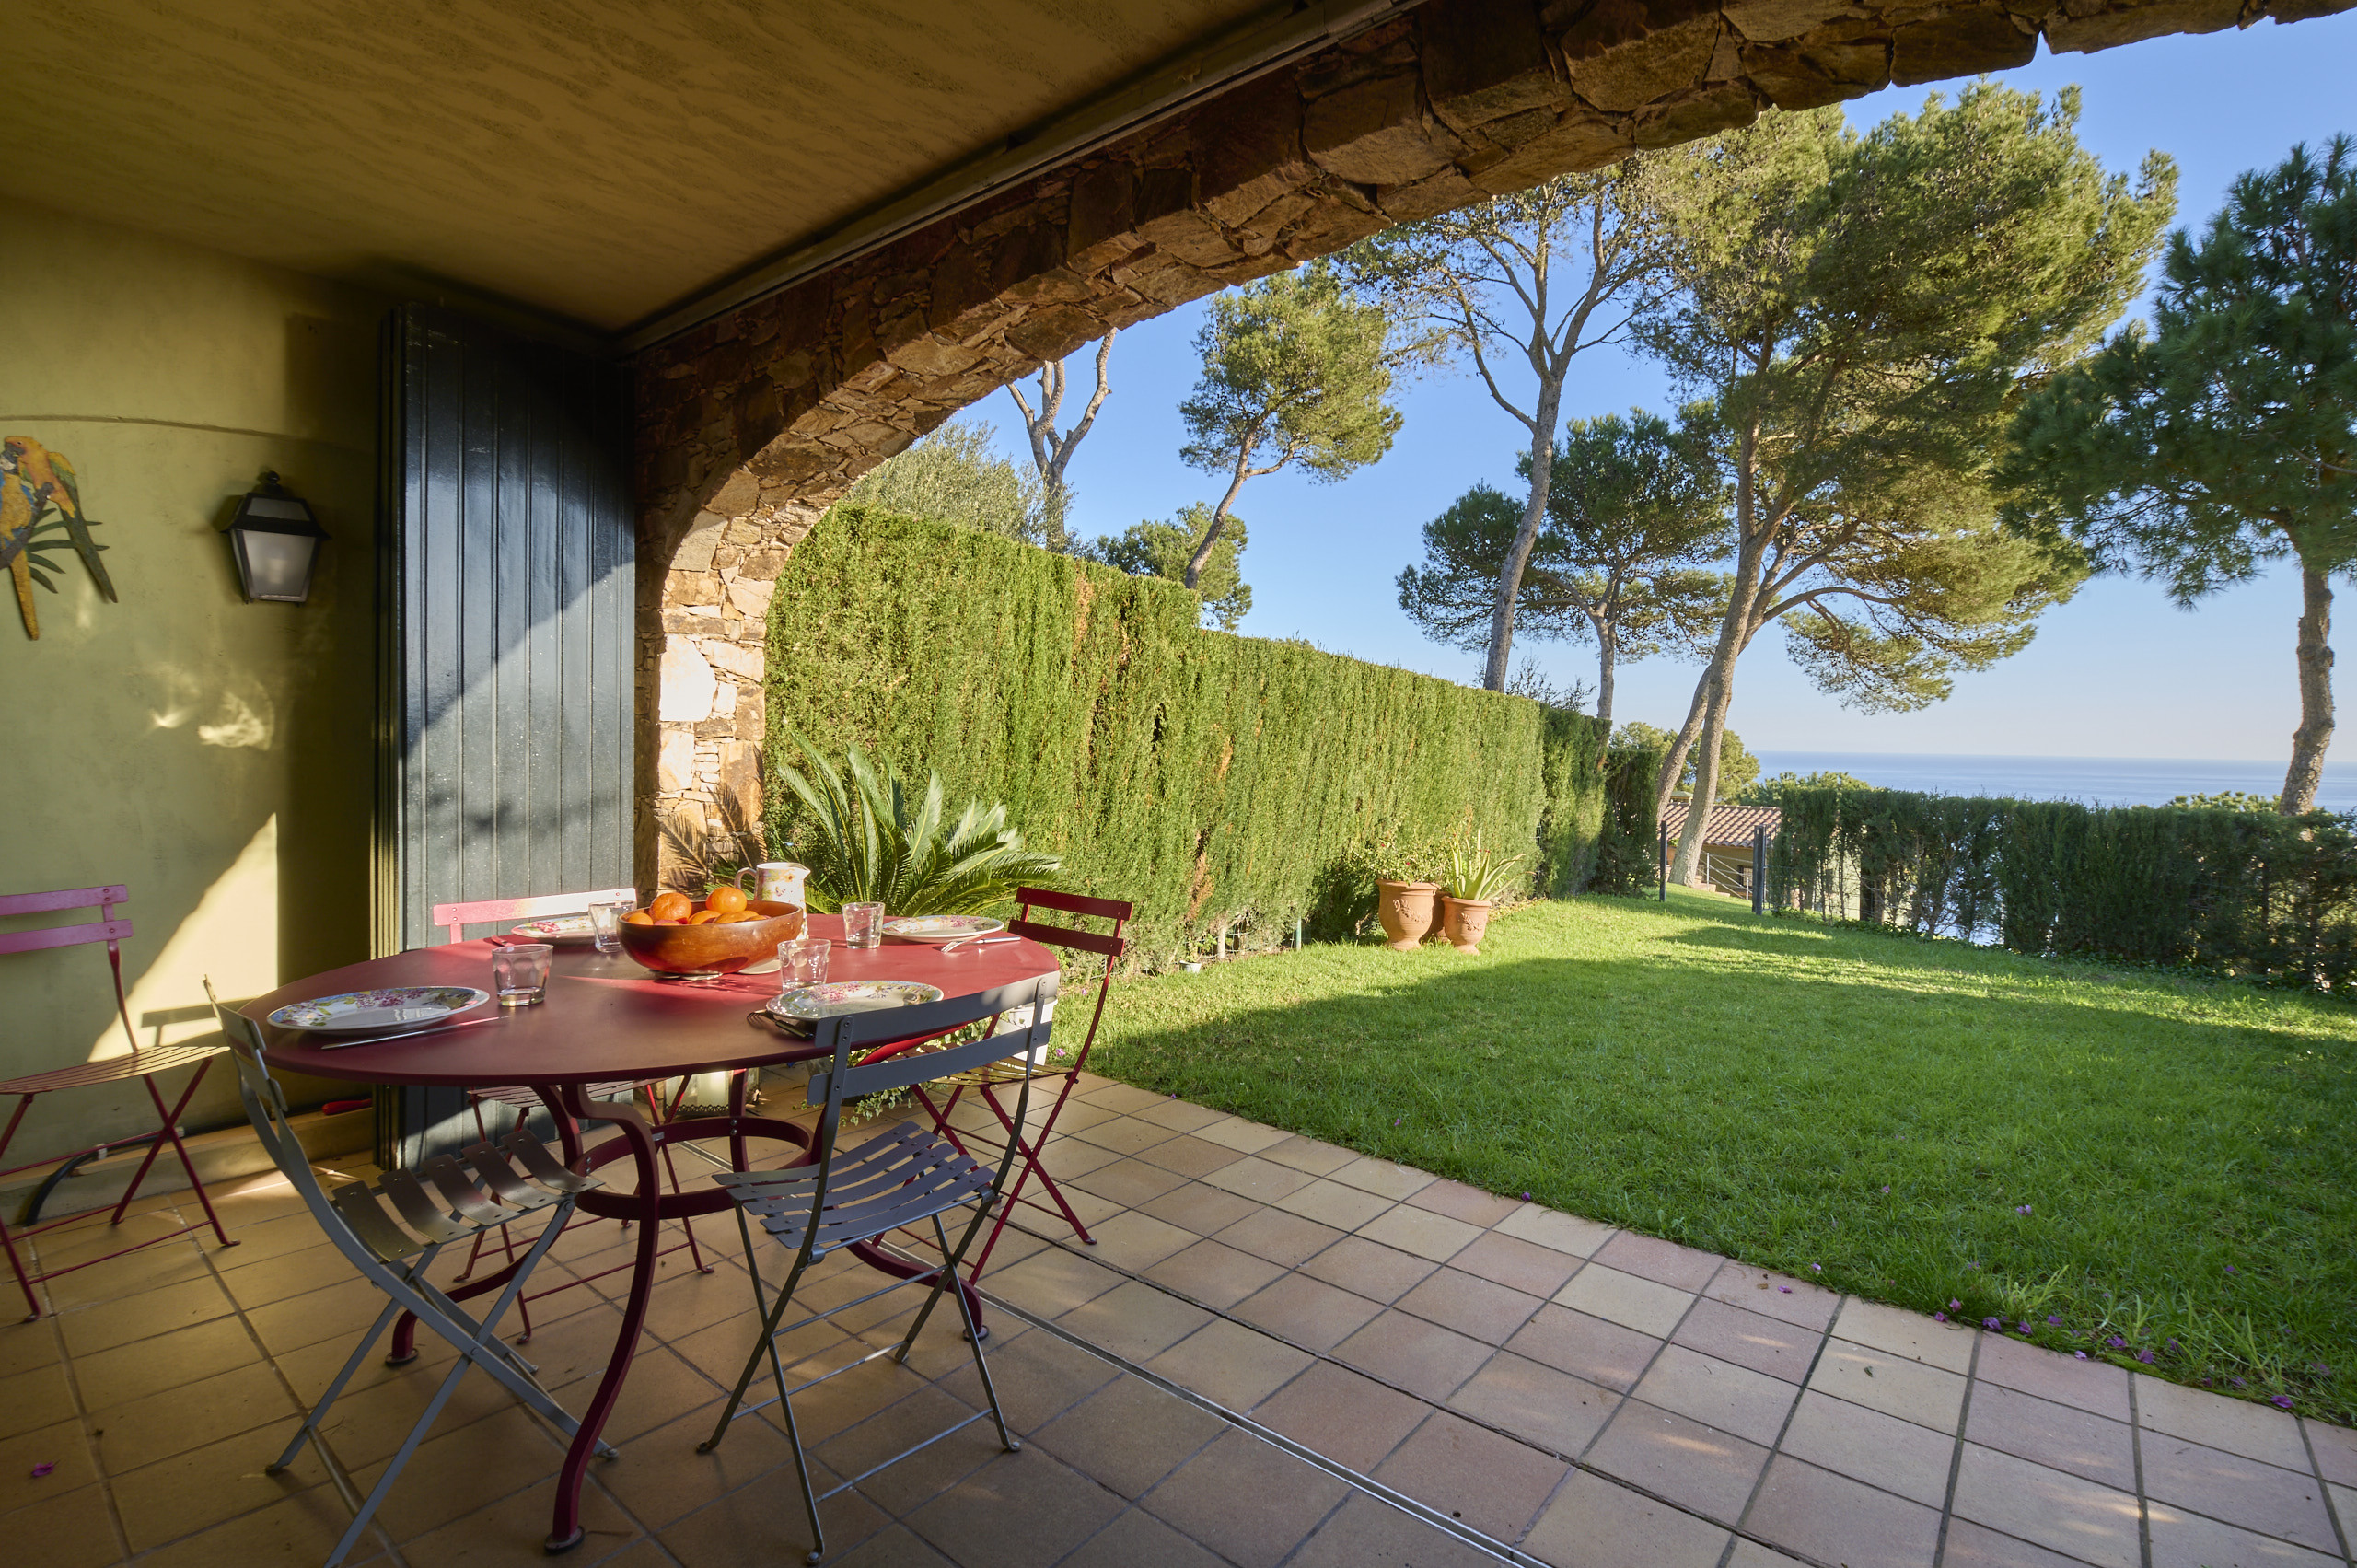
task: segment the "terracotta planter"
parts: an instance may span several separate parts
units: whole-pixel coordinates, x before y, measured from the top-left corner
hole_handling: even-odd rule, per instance
[[[1476,955],[1494,906],[1491,901],[1463,900],[1445,896],[1440,900],[1444,907],[1443,936],[1460,952]]]
[[[1434,883],[1378,880],[1377,912],[1391,949],[1407,952],[1417,947],[1435,929],[1439,885]]]

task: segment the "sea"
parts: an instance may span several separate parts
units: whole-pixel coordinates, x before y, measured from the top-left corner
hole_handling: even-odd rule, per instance
[[[1948,795],[2074,800],[2092,805],[2165,805],[2176,796],[2238,791],[2272,797],[2281,793],[2285,765],[2282,761],[2166,759],[1774,751],[1758,752],[1764,777],[1788,772],[1803,775],[1828,771],[1845,772],[1875,786]],[[2316,801],[2319,809],[2357,811],[2357,768],[2327,764]]]

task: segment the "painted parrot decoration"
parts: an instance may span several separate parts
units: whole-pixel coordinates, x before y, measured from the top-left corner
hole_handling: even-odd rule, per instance
[[[46,553],[69,548],[85,563],[101,594],[110,601],[118,601],[117,592],[98,555],[109,547],[94,542],[88,530],[98,523],[84,515],[75,470],[64,454],[50,450],[29,437],[9,436],[0,441],[0,563],[7,566],[29,637],[39,639],[38,619],[30,590],[34,583],[53,593],[58,587],[49,574],[59,567]]]

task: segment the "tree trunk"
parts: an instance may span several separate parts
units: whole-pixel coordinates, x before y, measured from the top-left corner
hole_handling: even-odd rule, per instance
[[[1673,884],[1695,886],[1715,796],[1721,751],[1731,699],[1733,662],[1731,657],[1722,679],[1713,685],[1698,745],[1694,788],[1668,876]]]
[[[1616,657],[1613,637],[1608,631],[1599,628],[1599,679],[1597,692],[1596,715],[1602,723],[1608,742],[1612,719]]]
[[[1736,508],[1738,535],[1737,559],[1727,608],[1713,656],[1698,683],[1696,698],[1679,738],[1684,742],[1690,732],[1699,747],[1693,794],[1668,880],[1689,885],[1699,864],[1717,781],[1720,747],[1731,697],[1734,667],[1757,629],[1751,620],[1758,605],[1768,529],[1759,527],[1752,468],[1756,433],[1746,431],[1736,468]],[[1674,787],[1676,772],[1667,773],[1667,782]]]
[[[2298,624],[2296,653],[2302,719],[2294,733],[2292,755],[2278,808],[2284,815],[2296,815],[2312,809],[2320,783],[2323,761],[2335,727],[2330,673],[2335,656],[2328,642],[2332,597],[2328,575],[2302,563],[2304,608]]]
[[[1229,511],[1248,475],[1243,456],[1239,456],[1232,483],[1215,509],[1210,523],[1190,560],[1184,574],[1184,585],[1190,590],[1198,590],[1201,575],[1207,565],[1214,546],[1223,532]]]
[[[1553,439],[1560,408],[1562,376],[1543,377],[1533,421],[1531,488],[1524,515],[1498,578],[1483,683],[1486,690],[1503,691],[1506,684],[1514,628],[1515,601],[1527,564],[1545,518],[1550,486]]]

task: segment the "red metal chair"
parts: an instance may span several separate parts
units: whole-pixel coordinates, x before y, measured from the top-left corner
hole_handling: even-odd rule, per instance
[[[985,1242],[970,1267],[969,1282],[978,1280],[1016,1202],[1062,1216],[1087,1246],[1096,1243],[1051,1176],[1039,1166],[1039,1155],[1085,1066],[1102,1018],[1115,964],[1127,949],[1120,929],[1134,914],[1133,903],[1027,887],[1016,889],[1017,915],[1006,929],[1052,948],[1100,956],[1103,960],[1093,1013],[1075,1053],[1052,1046],[1050,1060],[1029,1069],[1002,1062],[913,1089],[939,1132],[966,1153],[948,1120],[959,1099],[970,1089],[989,1107],[1017,1146],[1020,1168]],[[1026,1140],[995,1091],[1004,1086],[1026,1082],[1036,1086],[1059,1077],[1062,1081],[1032,1138]],[[1035,909],[1110,922],[1109,934],[1045,923],[1031,918]],[[1035,1176],[1053,1206],[1025,1195],[1025,1185]],[[947,1100],[937,1106],[925,1089],[949,1085]]]
[[[99,1059],[0,1083],[0,1095],[18,1096],[17,1107],[0,1137],[0,1159],[4,1157],[35,1098],[63,1089],[141,1078],[159,1117],[159,1128],[109,1222],[119,1225],[166,1142],[173,1148],[222,1247],[237,1245],[226,1234],[180,1138],[178,1124],[214,1058],[228,1048],[217,1035],[187,1043],[142,1049],[129,1019],[122,981],[120,942],[133,934],[132,922],[116,913],[116,906],[128,901],[124,885],[0,896],[0,917],[97,908],[101,921],[0,934],[0,955],[105,942],[119,1016],[132,1049],[128,1055]],[[0,1240],[29,1307],[29,1321],[42,1316],[34,1284],[203,1228],[193,1222],[105,1255],[40,1273],[29,1273],[17,1244],[86,1217],[75,1214],[12,1233],[0,1216]],[[0,1179],[101,1152],[127,1142],[120,1139],[0,1170]],[[156,1074],[192,1063],[197,1068],[178,1101],[167,1108]]]

